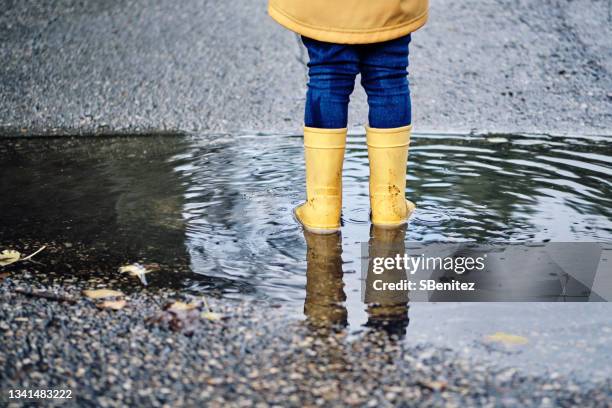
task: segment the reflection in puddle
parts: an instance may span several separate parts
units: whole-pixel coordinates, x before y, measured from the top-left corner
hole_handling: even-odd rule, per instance
[[[235,298],[251,297],[281,301],[298,315],[304,309],[311,320],[346,321],[353,328],[406,317],[406,305],[386,303],[378,298],[364,311],[361,274],[361,242],[369,242],[375,252],[376,240],[401,240],[398,236],[370,230],[368,219],[368,166],[364,135],[349,135],[343,176],[344,198],[342,239],[325,244],[304,236],[292,218],[291,209],[303,199],[304,178],[302,140],[298,136],[218,136],[203,139],[194,137],[133,137],[65,139],[0,139],[0,210],[0,245],[30,253],[44,243],[50,247],[37,257],[44,265],[36,265],[38,279],[56,281],[86,278],[107,279],[110,275],[122,285],[140,285],[116,273],[117,267],[128,262],[160,263],[164,272],[147,275],[151,287],[169,286],[192,292]],[[611,141],[594,138],[505,135],[492,140],[472,135],[413,135],[406,193],[418,205],[402,241],[419,242],[473,242],[612,241],[612,184]],[[319,251],[324,258],[310,259]],[[324,267],[333,271],[322,277]],[[316,251],[326,246],[333,249]]]
[[[401,338],[405,335],[408,324],[408,291],[373,290],[376,287],[391,283],[399,283],[406,278],[406,271],[398,268],[387,268],[383,274],[378,273],[374,267],[373,259],[403,257],[405,252],[405,240],[406,226],[391,228],[383,228],[371,226],[366,259],[370,259],[363,280],[362,294],[368,318],[365,326],[377,330],[381,330]],[[328,328],[342,328],[348,324],[348,313],[345,303],[346,298],[343,279],[341,233],[322,235],[314,234],[308,231],[303,231],[307,246],[306,297],[304,305],[304,313],[309,324],[315,329]]]
[[[321,235],[304,230],[304,235],[307,245],[306,296],[304,306],[304,313],[309,323],[316,327],[327,327],[331,326],[342,327],[347,325],[347,312],[344,302],[346,298],[343,281],[341,233]]]
[[[405,253],[405,244],[406,226],[394,228],[381,228],[372,225],[368,245],[368,267],[362,290],[364,302],[367,306],[368,321],[365,326],[383,330],[399,337],[404,337],[409,320],[408,315],[408,307],[409,295],[408,290],[385,290],[386,284],[398,284],[407,278],[406,270],[397,267],[385,268],[384,273],[378,274],[374,267],[374,259],[394,259],[398,257],[403,258]]]

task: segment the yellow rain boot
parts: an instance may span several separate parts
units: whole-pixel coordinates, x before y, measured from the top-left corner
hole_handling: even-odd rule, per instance
[[[332,233],[339,230],[342,201],[342,170],[346,140],[347,129],[323,129],[304,127],[304,138],[306,173],[306,182],[307,198],[306,202],[295,209],[295,215],[298,221],[308,230],[315,233]]]
[[[394,226],[406,223],[415,208],[415,204],[405,199],[406,175],[406,170],[411,131],[411,125],[389,129],[379,129],[367,127],[366,131],[370,169],[370,178],[369,187],[370,191],[371,219],[373,224],[379,226]]]

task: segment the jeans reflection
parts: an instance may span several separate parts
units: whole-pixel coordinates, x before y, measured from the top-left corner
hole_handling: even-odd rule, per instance
[[[409,322],[408,311],[408,290],[380,290],[386,284],[400,283],[407,278],[406,270],[395,265],[384,268],[384,272],[376,274],[375,259],[404,257],[405,251],[405,245],[406,225],[390,228],[383,228],[372,225],[370,231],[370,237],[368,245],[368,266],[367,275],[364,280],[363,297],[368,315],[366,326],[376,330],[383,330],[391,336],[404,337]]]
[[[304,310],[309,325],[315,328],[344,328],[347,324],[347,310],[344,304],[346,297],[344,290],[342,263],[341,255],[342,251],[340,232],[326,235],[316,234],[303,230],[307,245],[307,273],[306,296]]]

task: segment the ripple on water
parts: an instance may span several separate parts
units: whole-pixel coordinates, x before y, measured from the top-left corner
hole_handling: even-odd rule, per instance
[[[1,243],[38,242],[82,242],[84,248],[102,244],[107,250],[105,264],[97,269],[113,274],[118,264],[142,259],[176,265],[182,258],[192,273],[177,284],[190,291],[212,293],[232,297],[243,295],[284,300],[297,305],[304,301],[307,272],[307,244],[290,211],[304,198],[304,177],[302,141],[299,137],[266,135],[242,136],[219,136],[215,138],[121,138],[68,140],[2,140],[0,154],[3,172],[12,176],[2,180],[0,235]],[[612,142],[602,138],[503,135],[485,138],[463,135],[413,135],[407,179],[407,197],[416,203],[417,208],[406,230],[406,241],[474,241],[479,242],[612,241]],[[359,270],[361,245],[370,238],[368,184],[369,167],[364,135],[352,134],[348,139],[344,169],[343,219],[341,264],[352,271]],[[347,293],[360,293],[360,273],[346,274],[340,286]]]
[[[437,211],[427,210],[423,210],[417,209],[413,215],[411,219],[411,223],[426,226],[438,226],[443,224],[452,218],[448,215],[443,213],[441,209]]]

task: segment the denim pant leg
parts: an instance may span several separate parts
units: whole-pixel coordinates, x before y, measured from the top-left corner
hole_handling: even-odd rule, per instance
[[[410,35],[408,35],[397,39],[380,43],[364,45],[359,48],[360,60],[361,82],[368,96],[369,113],[368,117],[369,125],[374,128],[395,128],[411,124],[411,103],[408,79],[407,75]]]
[[[355,78],[359,70],[359,61],[357,52],[354,46],[322,42],[308,38],[301,37],[308,51],[309,57],[309,78],[305,112],[305,125],[310,127],[334,129],[347,127],[349,98],[354,88]]]

